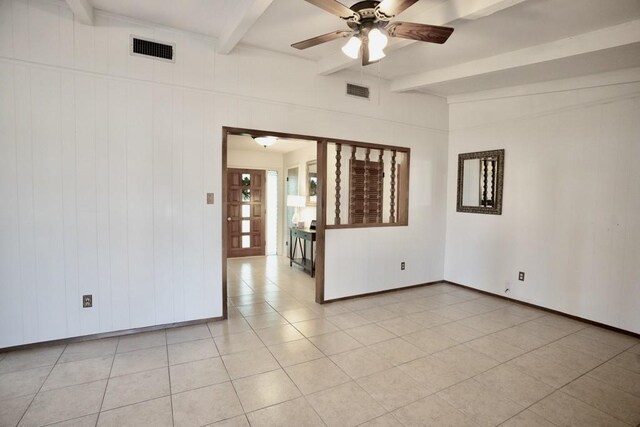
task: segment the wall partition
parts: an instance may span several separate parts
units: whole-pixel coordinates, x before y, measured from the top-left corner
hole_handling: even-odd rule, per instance
[[[326,173],[327,179],[326,228],[335,228],[408,225],[409,177],[409,160],[410,152],[408,148],[352,142],[331,142],[327,143]]]

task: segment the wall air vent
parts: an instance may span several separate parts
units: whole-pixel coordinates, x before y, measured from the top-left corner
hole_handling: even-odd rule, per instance
[[[362,86],[353,84],[351,83],[347,83],[346,86],[346,93],[347,95],[365,99],[369,99],[370,94],[370,90],[369,87]]]
[[[136,55],[149,57],[174,62],[174,45],[141,38],[136,36],[131,36],[131,54]]]

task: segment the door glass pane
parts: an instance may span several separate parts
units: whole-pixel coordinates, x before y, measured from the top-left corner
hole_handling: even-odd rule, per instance
[[[298,184],[298,167],[297,167],[287,169],[286,186],[286,195],[299,195]],[[287,245],[284,249],[284,253],[288,253],[289,237],[288,228],[293,225],[293,217],[295,213],[296,209],[295,207],[287,206],[285,214],[286,216],[286,230],[285,234],[286,244]]]
[[[266,194],[267,198],[266,234],[266,255],[273,255],[277,254],[278,226],[278,171],[267,171],[267,190]]]
[[[249,233],[250,231],[250,220],[242,220],[242,233]]]
[[[243,235],[242,238],[242,248],[249,248],[250,246],[250,236],[248,235]]]
[[[242,195],[242,201],[250,201],[251,196],[250,194],[251,190],[250,189],[251,181],[250,174],[244,172],[241,176],[241,182],[243,187],[241,191]]]
[[[241,209],[241,213],[243,218],[247,218],[251,216],[250,212],[251,208],[250,205],[242,205]]]

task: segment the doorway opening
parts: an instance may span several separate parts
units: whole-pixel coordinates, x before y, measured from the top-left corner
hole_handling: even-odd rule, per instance
[[[251,291],[259,293],[277,285],[272,283],[279,275],[288,291],[308,296],[311,304],[323,302],[324,229],[322,225],[319,192],[323,184],[317,173],[318,155],[322,142],[316,137],[255,130],[223,127],[222,159],[223,209],[222,223],[223,233],[222,263],[223,289],[223,317],[227,317],[229,301],[251,301]],[[304,284],[307,290],[295,289],[291,277]],[[299,260],[301,256],[308,257],[302,268],[289,258]],[[264,280],[267,286],[262,290],[255,289],[260,280]],[[314,238],[301,241],[302,230]],[[295,241],[298,251],[291,255],[291,247]],[[226,271],[229,266],[235,268],[234,272]],[[306,250],[303,254],[300,250],[301,244]],[[230,285],[228,278],[232,274]]]

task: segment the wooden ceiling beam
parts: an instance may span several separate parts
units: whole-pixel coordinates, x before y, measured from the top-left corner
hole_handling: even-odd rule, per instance
[[[225,55],[230,53],[274,0],[249,0],[240,3],[226,25],[220,38],[219,37],[217,52]]]
[[[72,11],[76,19],[83,24],[88,25],[94,25],[94,11],[93,7],[88,0],[66,0],[67,4]]]
[[[391,90],[395,92],[403,92],[427,87],[431,85],[512,69],[523,67],[618,47],[640,42],[640,20],[629,21],[629,22],[547,43],[472,61],[452,66],[398,78],[391,82]]]

